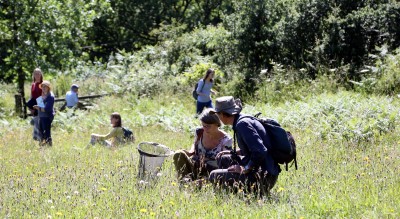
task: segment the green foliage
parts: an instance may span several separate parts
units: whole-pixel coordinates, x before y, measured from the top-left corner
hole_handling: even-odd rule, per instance
[[[21,1],[9,1],[2,3],[0,18],[1,22],[0,29],[2,37],[0,40],[0,54],[3,57],[0,62],[0,76],[8,82],[13,81],[17,76],[16,72],[18,69],[24,74],[28,74],[36,67],[40,67],[46,72],[52,69],[63,69],[75,64],[75,58],[81,54],[82,46],[86,44],[86,30],[92,25],[92,21],[102,13],[109,5],[108,1],[98,0],[94,1],[82,0],[77,1],[73,0],[53,1],[28,1],[25,0]]]
[[[229,13],[231,10],[230,1],[225,0],[217,1],[189,1],[177,0],[169,1],[147,0],[138,0],[134,1],[126,0],[111,1],[112,13],[104,14],[93,22],[94,24],[90,31],[90,39],[94,44],[89,52],[92,57],[99,57],[106,58],[112,53],[118,52],[118,50],[122,50],[131,51],[143,48],[147,45],[154,45],[162,41],[165,37],[164,33],[158,34],[158,29],[171,25],[179,26],[188,32],[197,28],[211,24],[215,25],[221,22],[222,11]],[[179,34],[170,36],[170,38],[178,38]]]
[[[362,72],[366,72],[363,79],[359,82],[353,82],[356,90],[363,93],[370,94],[377,93],[375,94],[391,95],[395,95],[400,93],[400,49],[396,50],[394,54],[387,54],[387,47],[381,47],[381,57],[375,57],[376,61],[375,66],[367,66]]]
[[[14,95],[16,92],[15,86],[9,85],[11,84],[6,84],[0,83],[0,97],[3,97],[1,98],[0,99],[0,120],[4,118],[5,119],[7,119],[13,116],[15,112],[14,111],[15,105]]]
[[[247,1],[238,1],[235,5],[235,14],[232,14],[227,21],[229,27],[233,28],[234,36],[238,38],[237,51],[241,59],[236,61],[241,63],[244,75],[244,79],[239,86],[238,93],[254,92],[256,87],[255,84],[258,77],[258,73],[263,69],[267,69],[271,68],[271,61],[276,60],[280,53],[282,42],[284,20],[288,13],[290,7],[286,6],[287,1],[268,1],[262,0],[264,1],[252,1],[249,5]]]
[[[389,98],[382,100],[382,97],[376,96],[371,96],[365,97],[360,94],[355,94],[341,91],[334,95],[328,92],[315,96],[310,95],[302,98],[301,100],[280,102],[275,108],[272,103],[265,104],[256,103],[255,107],[266,116],[277,119],[282,123],[284,127],[289,127],[302,131],[312,130],[313,136],[328,140],[330,142],[343,141],[355,146],[360,147],[367,142],[373,142],[380,138],[387,133],[393,132],[400,121],[398,120],[400,111],[396,110],[398,102]],[[256,113],[256,110],[248,107],[250,114]],[[316,91],[310,90],[313,94]]]

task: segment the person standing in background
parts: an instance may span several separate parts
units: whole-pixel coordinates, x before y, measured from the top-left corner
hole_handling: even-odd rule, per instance
[[[26,104],[30,110],[33,117],[32,119],[33,127],[33,139],[39,141],[42,137],[40,131],[40,126],[39,122],[38,111],[32,107],[36,104],[37,106],[36,99],[42,95],[42,90],[39,85],[43,82],[43,74],[40,68],[35,68],[33,72],[32,78],[31,93],[30,100],[28,100],[27,104]]]
[[[197,100],[196,111],[197,115],[201,113],[205,107],[208,108],[213,108],[212,103],[211,94],[215,95],[217,93],[216,92],[212,90],[213,84],[213,78],[215,73],[214,69],[210,68],[211,69],[208,69],[204,77],[205,78],[200,79],[198,83],[198,86],[196,91],[198,95]]]

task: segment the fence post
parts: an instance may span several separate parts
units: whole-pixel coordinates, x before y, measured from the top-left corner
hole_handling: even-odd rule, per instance
[[[16,115],[22,118],[26,118],[27,116],[27,114],[25,104],[25,99],[23,98],[21,94],[15,94],[15,109]]]
[[[22,106],[23,108],[22,103],[22,98],[21,94],[15,94],[15,111],[17,116],[22,117],[22,109],[23,111]]]

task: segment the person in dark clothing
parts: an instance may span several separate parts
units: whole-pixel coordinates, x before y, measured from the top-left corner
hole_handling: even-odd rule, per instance
[[[213,183],[222,187],[231,187],[235,185],[241,186],[247,191],[258,191],[262,194],[268,193],[271,188],[275,185],[281,170],[278,163],[274,161],[268,148],[271,148],[271,141],[263,125],[252,116],[246,115],[240,113],[242,108],[239,98],[235,100],[232,96],[221,97],[216,99],[215,108],[213,111],[225,125],[232,125],[239,149],[240,156],[230,156],[231,161],[227,168],[222,165],[221,169],[214,170],[210,174],[209,180]],[[219,164],[226,163],[226,155],[219,158]],[[225,159],[225,162],[221,162],[220,159]]]

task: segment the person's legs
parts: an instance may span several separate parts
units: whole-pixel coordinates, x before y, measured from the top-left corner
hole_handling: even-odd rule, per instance
[[[226,188],[233,187],[234,183],[238,181],[241,176],[241,174],[233,172],[228,172],[228,170],[226,169],[218,169],[211,172],[209,177],[209,181],[215,185],[221,188]]]
[[[42,134],[40,127],[40,120],[39,116],[34,116],[32,120],[33,120],[33,139],[37,141],[41,141],[42,137],[41,132]]]
[[[201,102],[197,101],[196,108],[196,110],[197,114],[201,114],[203,110],[206,106],[206,108],[211,108],[213,107],[211,99],[209,102]]]
[[[275,184],[277,180],[278,176],[274,176],[267,174],[262,177],[262,174],[258,173],[241,174],[232,172],[228,172],[227,169],[218,169],[211,172],[209,179],[212,183],[220,188],[227,188],[237,189],[242,189],[247,192],[258,192],[262,195],[268,195],[271,188],[272,189]]]
[[[210,99],[210,101],[205,103],[205,107],[209,108],[213,108],[212,102]]]
[[[196,112],[197,114],[201,114],[205,106],[205,103],[197,101],[196,108]]]
[[[41,127],[42,131],[42,136],[44,141],[45,139],[45,143],[50,145],[50,146],[52,145],[51,130],[51,125],[53,118],[45,117],[41,117],[40,120]]]
[[[273,188],[277,181],[278,177],[279,176],[274,176],[269,174],[265,174],[264,178],[263,176],[261,187],[260,190],[260,194],[263,195],[269,195],[270,190]]]
[[[193,165],[191,158],[182,150],[179,150],[174,153],[173,157],[175,168],[178,174],[178,178],[181,178],[191,173],[192,173]]]

